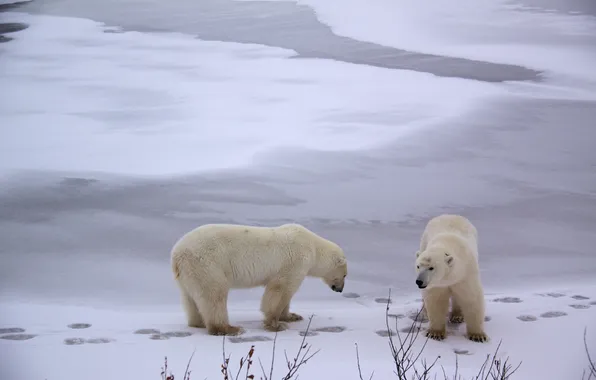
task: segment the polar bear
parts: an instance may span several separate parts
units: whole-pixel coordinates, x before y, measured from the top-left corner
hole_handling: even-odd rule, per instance
[[[443,340],[446,335],[446,317],[448,313],[450,298],[452,303],[450,318],[451,323],[466,323],[468,339],[477,342],[488,342],[488,337],[484,330],[485,305],[483,288],[480,277],[478,259],[478,235],[477,230],[467,218],[459,215],[443,214],[430,220],[426,226],[421,238],[420,248],[416,253],[416,284],[422,291],[424,308],[429,320],[429,327],[426,336],[436,340]]]
[[[275,227],[263,227],[229,224],[206,224],[198,227],[182,236],[174,245],[171,252],[171,264],[175,279],[181,292],[182,303],[187,317],[188,326],[205,327],[210,335],[240,335],[245,329],[229,324],[227,305],[229,290],[265,286],[260,308],[264,315],[264,329],[271,331],[281,331],[287,328],[286,322],[303,320],[302,316],[289,312],[290,302],[306,276],[321,278],[335,292],[342,292],[347,274],[347,260],[342,249],[336,244],[297,224],[286,224]]]

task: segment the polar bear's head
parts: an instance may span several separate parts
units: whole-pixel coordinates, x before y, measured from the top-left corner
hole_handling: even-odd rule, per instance
[[[416,274],[417,272],[416,285],[421,289],[448,286],[449,278],[454,262],[454,257],[443,249],[436,247],[431,247],[422,252],[418,251],[416,253]]]
[[[347,274],[347,261],[342,250],[338,246],[336,249],[329,253],[329,262],[321,276],[323,280],[333,291],[338,292],[343,292],[345,281]]]

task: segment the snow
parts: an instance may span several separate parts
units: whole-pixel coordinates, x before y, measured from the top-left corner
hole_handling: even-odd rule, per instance
[[[190,367],[192,379],[221,379],[222,337],[208,336],[204,330],[185,326],[183,313],[179,305],[157,305],[153,312],[122,311],[64,305],[10,302],[1,304],[3,312],[1,328],[22,328],[20,333],[4,333],[0,335],[0,350],[4,363],[25,363],[21,366],[1,366],[0,377],[8,379],[55,379],[158,378],[165,355],[168,359],[168,366],[177,378],[182,378],[189,356],[196,351]],[[465,339],[465,326],[448,325],[448,337],[442,342],[428,340],[421,358],[431,362],[440,355],[435,369],[440,379],[443,366],[448,375],[454,374],[456,354],[459,372],[465,379],[475,375],[488,354],[493,354],[501,341],[497,359],[508,359],[514,367],[522,363],[513,379],[579,379],[588,364],[583,338],[586,326],[588,347],[596,348],[596,332],[593,322],[596,315],[596,286],[592,283],[563,289],[546,289],[487,295],[487,315],[486,330],[491,340],[487,343],[476,343]],[[358,378],[355,347],[358,343],[361,368],[366,379],[373,370],[377,379],[391,378],[393,367],[387,339],[376,332],[386,331],[385,304],[371,297],[343,298],[338,295],[334,300],[322,302],[302,301],[293,303],[293,311],[306,317],[304,321],[292,323],[289,329],[278,334],[273,378],[281,378],[285,373],[284,349],[293,358],[303,338],[298,334],[306,328],[309,316],[314,314],[310,329],[316,335],[305,338],[314,351],[321,351],[299,371],[300,378]],[[261,375],[257,357],[267,370],[271,361],[272,341],[275,335],[261,329],[258,299],[230,303],[231,323],[245,327],[242,343],[228,336],[225,343],[226,354],[231,354],[230,368],[237,369],[240,357],[247,353],[251,345],[255,346],[254,373],[257,379]],[[420,306],[417,293],[392,298],[389,313],[390,328],[407,329],[412,323],[410,317]],[[427,339],[420,333],[412,350],[416,355]],[[159,340],[150,337],[173,332],[190,333]],[[12,340],[6,338],[16,334],[29,334],[35,336],[28,340]],[[91,325],[86,328],[75,329],[68,326],[75,323]],[[134,333],[142,329],[159,330],[151,334]],[[557,317],[546,317],[547,312],[563,312]],[[494,300],[519,298],[517,303]],[[316,331],[323,327],[334,331]],[[394,342],[399,343],[399,337],[393,336]]]
[[[12,36],[17,42],[1,45],[0,81],[3,87],[0,97],[0,124],[13,126],[0,130],[0,172],[31,169],[89,171],[142,175],[165,175],[248,166],[255,154],[274,149],[301,148],[326,151],[344,151],[369,149],[465,112],[484,99],[505,93],[504,89],[488,84],[458,79],[438,79],[430,74],[391,70],[324,60],[287,60],[292,51],[255,45],[201,41],[181,34],[105,33],[112,30],[92,21],[72,18],[33,16],[20,13],[6,13],[3,19],[31,24],[29,28]],[[345,109],[354,114],[366,112],[371,118],[345,118]],[[449,96],[457,88],[458,97]]]
[[[294,51],[260,45],[202,41],[188,34],[127,32],[91,20],[10,12],[0,13],[0,21],[26,23],[29,28],[10,34],[11,41],[0,44],[0,336],[0,379],[144,379],[158,376],[165,356],[179,379],[193,350],[192,379],[219,378],[222,339],[186,326],[167,261],[167,250],[180,234],[200,220],[225,220],[270,224],[290,220],[310,223],[347,247],[352,265],[346,291],[359,297],[343,297],[329,291],[318,281],[306,281],[292,304],[293,312],[314,316],[312,328],[341,327],[339,332],[320,331],[306,340],[321,351],[300,372],[302,378],[357,378],[355,342],[359,347],[363,376],[384,379],[393,375],[387,338],[376,334],[385,328],[385,306],[374,299],[386,297],[385,284],[391,284],[393,297],[390,313],[407,315],[421,305],[406,262],[419,237],[421,220],[443,210],[462,210],[479,224],[487,304],[489,344],[472,343],[464,338],[465,326],[452,327],[445,342],[428,341],[423,357],[452,371],[457,350],[460,373],[469,378],[502,340],[500,355],[522,365],[514,379],[554,380],[579,377],[588,364],[582,340],[585,326],[589,346],[596,357],[596,284],[594,280],[594,155],[591,122],[596,89],[595,17],[587,15],[529,11],[514,3],[489,0],[434,1],[432,9],[412,0],[301,0],[338,34],[408,50],[521,65],[546,71],[544,83],[490,83],[318,59],[292,59]],[[275,336],[260,327],[259,289],[232,291],[229,302],[231,321],[248,329],[242,338]],[[293,355],[300,342],[305,320],[278,335],[276,372],[278,379],[284,371],[283,349]],[[253,343],[266,368],[270,360],[272,340],[234,343],[229,337],[225,343],[234,367]],[[192,334],[158,341],[134,332],[142,328]],[[264,165],[283,167],[283,174],[230,170]],[[408,316],[397,319],[399,330],[411,325]],[[29,169],[43,173],[41,178],[23,176]],[[521,303],[494,301],[503,297],[518,297]],[[70,329],[72,323],[90,323],[88,328]],[[160,177],[143,182],[130,176]],[[547,312],[564,312],[560,317],[545,317]],[[195,172],[198,177],[172,177]]]

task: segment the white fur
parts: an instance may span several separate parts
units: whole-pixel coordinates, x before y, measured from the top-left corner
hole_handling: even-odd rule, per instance
[[[422,235],[419,250],[416,254],[416,265],[417,281],[422,287],[424,307],[430,323],[427,335],[432,338],[442,340],[446,333],[446,319],[449,309],[449,299],[452,303],[451,321],[455,323],[466,322],[468,338],[475,341],[485,341],[489,339],[484,331],[485,303],[478,262],[478,231],[465,216],[445,214],[431,219],[428,223]]]
[[[347,262],[342,249],[336,244],[297,224],[287,224],[276,227],[261,227],[226,224],[211,224],[201,226],[185,234],[174,246],[171,252],[172,269],[182,294],[182,301],[187,317],[189,326],[206,327],[211,335],[236,335],[242,333],[242,328],[228,325],[227,297],[230,289],[247,288],[266,286],[260,307],[265,317],[264,328],[274,331],[280,331],[288,327],[283,323],[303,319],[299,315],[289,312],[290,301],[306,276],[319,277],[336,291],[341,292],[344,286],[344,279],[347,274]]]

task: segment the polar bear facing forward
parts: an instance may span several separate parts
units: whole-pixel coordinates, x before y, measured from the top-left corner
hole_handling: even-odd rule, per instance
[[[301,285],[306,276],[319,277],[335,292],[342,292],[347,271],[347,262],[343,250],[336,244],[323,238],[299,224],[286,224],[275,227],[262,227],[226,224],[207,224],[199,227],[185,234],[173,247],[171,253],[171,263],[173,272],[182,296],[182,302],[189,326],[207,328],[209,335],[238,335],[244,331],[241,327],[229,325],[227,300],[230,289],[252,288],[264,285],[265,289],[261,304],[261,310],[264,315],[264,328],[270,331],[281,331],[287,328],[286,322],[303,320],[302,316],[290,312],[290,301]]]
[[[489,339],[484,330],[485,305],[483,288],[480,277],[478,259],[478,233],[473,224],[463,216],[444,214],[431,219],[428,223],[422,235],[419,250],[416,254],[416,284],[422,291],[424,307],[429,320],[429,328],[426,336],[436,340],[443,340],[446,335],[446,319],[449,309],[449,302],[451,298],[451,308],[450,321],[454,323],[466,322],[467,336],[471,341],[484,342]]]

